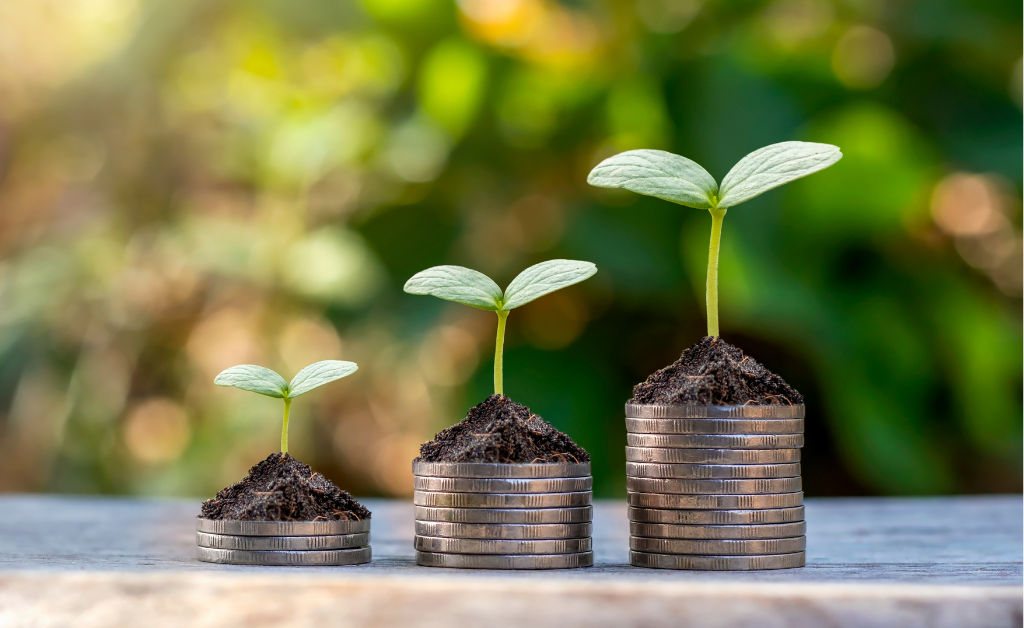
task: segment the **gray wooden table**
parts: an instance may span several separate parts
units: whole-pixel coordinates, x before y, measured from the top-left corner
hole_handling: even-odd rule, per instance
[[[802,569],[765,572],[674,572],[628,567],[626,505],[615,500],[595,505],[595,567],[568,571],[528,572],[469,571],[421,568],[413,564],[411,503],[398,500],[365,500],[373,512],[373,564],[355,567],[290,568],[211,565],[195,560],[194,520],[199,501],[0,495],[0,626],[465,626],[595,627],[728,626],[787,627],[820,626],[993,627],[1022,625],[1022,496],[985,497],[807,500],[808,566]]]

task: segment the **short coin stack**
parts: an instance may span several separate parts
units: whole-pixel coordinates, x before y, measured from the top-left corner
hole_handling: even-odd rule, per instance
[[[372,553],[369,545],[370,519],[354,521],[320,521],[298,522],[213,520],[198,517],[196,527],[196,535],[199,559],[208,562],[250,565],[303,566],[323,566],[352,565],[370,562]]]
[[[495,569],[555,569],[591,566],[593,562],[591,530],[592,512],[592,480],[589,463],[515,464],[424,462],[417,459],[414,463],[415,544],[418,565],[438,567]]]
[[[727,406],[627,404],[627,485],[629,506],[631,565],[652,568],[706,570],[754,570],[802,567],[805,563],[806,530],[800,472],[800,449],[803,445],[804,406]]]

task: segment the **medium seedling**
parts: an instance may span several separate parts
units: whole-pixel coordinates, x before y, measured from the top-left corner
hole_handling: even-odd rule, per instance
[[[626,151],[602,161],[589,174],[588,183],[596,187],[622,188],[697,209],[707,209],[711,215],[712,223],[706,285],[708,336],[719,336],[718,303],[718,262],[722,225],[727,209],[789,182],[821,170],[839,161],[843,157],[838,147],[827,144],[791,141],[774,144],[757,150],[742,158],[726,175],[720,186],[704,168],[687,158],[664,151],[646,149]]]
[[[506,320],[510,311],[560,289],[583,281],[598,272],[596,266],[590,262],[558,259],[540,263],[526,269],[515,278],[503,292],[495,282],[480,272],[460,266],[437,266],[417,273],[407,281],[404,287],[405,292],[418,295],[430,295],[443,299],[460,303],[483,310],[494,311],[498,317],[498,321],[494,365],[494,394],[503,395],[503,348]]]
[[[214,383],[223,386],[231,386],[268,396],[284,399],[284,410],[281,440],[281,453],[288,453],[288,433],[290,408],[292,399],[325,384],[345,377],[355,372],[359,368],[354,362],[327,360],[309,365],[298,372],[290,383],[286,383],[282,376],[274,371],[258,365],[238,365],[225,370],[216,376]]]

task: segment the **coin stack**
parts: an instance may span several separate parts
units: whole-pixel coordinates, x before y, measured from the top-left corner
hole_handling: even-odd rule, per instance
[[[627,404],[627,485],[629,506],[631,565],[652,568],[706,570],[755,570],[803,567],[806,542],[799,448],[803,446],[804,406],[724,406]]]
[[[592,480],[589,463],[516,464],[423,462],[418,459],[414,461],[415,546],[418,565],[437,567],[494,569],[555,569],[591,566],[593,562],[591,530],[592,512]]]
[[[370,519],[354,521],[320,521],[298,522],[212,520],[199,517],[195,526],[199,560],[218,563],[252,565],[299,566],[329,566],[363,564],[371,561],[371,549],[369,545]]]

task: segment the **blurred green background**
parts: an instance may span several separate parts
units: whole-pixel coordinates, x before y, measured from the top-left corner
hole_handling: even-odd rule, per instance
[[[442,262],[471,266],[505,284],[527,265],[558,256],[591,260],[601,269],[596,278],[518,309],[508,321],[505,391],[569,434],[593,454],[597,495],[624,495],[623,405],[635,385],[704,335],[703,289],[710,218],[703,212],[584,184],[589,168],[617,151],[641,147],[671,150],[697,160],[719,179],[740,156],[769,143],[798,139],[837,143],[846,155],[837,166],[737,207],[725,221],[721,267],[722,334],[805,393],[808,420],[803,472],[808,495],[1021,491],[1022,480],[1021,6],[1006,1],[515,0],[0,0],[0,490],[209,496],[278,447],[280,402],[211,384],[215,373],[237,363],[259,363],[289,376],[313,360],[358,361],[358,374],[300,399],[293,408],[292,453],[357,495],[408,495],[417,447],[490,393],[494,314],[401,293],[403,282],[416,271]]]

